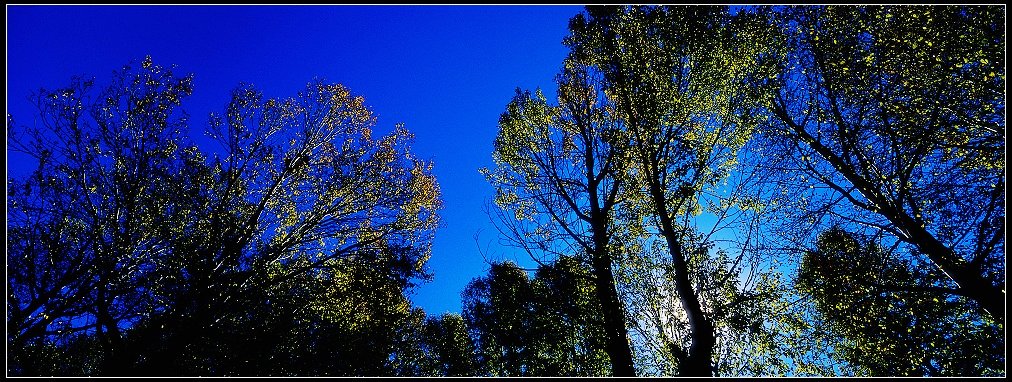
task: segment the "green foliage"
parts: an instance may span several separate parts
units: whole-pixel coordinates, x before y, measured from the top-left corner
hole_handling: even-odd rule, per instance
[[[1003,347],[1002,332],[992,325],[975,318],[973,306],[942,288],[944,277],[936,272],[924,274],[916,267],[872,241],[862,239],[838,228],[832,228],[819,235],[815,250],[805,255],[795,283],[801,292],[813,298],[814,306],[829,331],[841,339],[833,345],[834,355],[847,362],[859,375],[890,376],[928,376],[1001,375],[1003,368],[1003,359],[994,355],[1001,354]]]
[[[838,92],[853,106],[864,105],[878,123],[886,123],[890,132],[906,145],[913,139],[943,142],[945,149],[933,155],[940,155],[940,162],[957,161],[956,168],[1001,171],[1004,167],[1004,159],[1000,152],[1003,145],[1004,125],[1002,114],[1004,109],[1004,26],[1001,8],[984,6],[968,7],[872,7],[858,8],[833,7],[812,11],[819,16],[819,26],[807,33],[813,57],[834,92]]]
[[[8,308],[14,374],[291,375],[388,375],[408,371],[416,342],[407,328],[420,327],[424,314],[412,308],[403,293],[427,275],[425,268],[441,202],[431,163],[418,159],[410,152],[411,134],[400,125],[384,136],[373,138],[374,119],[363,101],[342,86],[315,80],[295,99],[266,99],[250,85],[237,87],[223,115],[211,114],[209,130],[223,150],[209,159],[185,139],[187,119],[178,106],[191,89],[192,77],[177,77],[148,58],[137,68],[127,66],[98,97],[88,96],[92,81],[75,81],[71,87],[37,96],[43,121],[40,127],[17,127],[9,117],[13,147],[36,157],[39,167],[29,178],[12,180],[9,263],[18,266],[9,279]],[[66,366],[56,368],[51,358],[36,356],[40,349],[56,345]]]
[[[601,91],[600,78],[583,63],[568,58],[556,79],[559,97],[558,106],[549,106],[542,93],[518,92],[501,117],[493,155],[496,165],[495,170],[481,169],[496,190],[494,222],[509,243],[522,249],[538,261],[557,259],[571,254],[592,268],[608,338],[607,350],[615,376],[632,376],[634,372],[622,304],[616,293],[612,267],[616,257],[615,237],[626,228],[613,223],[623,201],[619,196],[624,176],[621,169],[627,138],[623,136]]]
[[[785,341],[786,330],[777,323],[785,313],[785,287],[779,278],[779,272],[754,266],[750,269],[743,269],[743,260],[732,257],[725,251],[704,244],[699,236],[685,239],[694,250],[689,253],[688,266],[692,282],[707,315],[713,321],[715,341],[713,353],[714,374],[722,376],[758,376],[785,375],[795,371],[795,367],[787,363],[793,350]],[[679,373],[680,364],[687,361],[687,349],[691,347],[692,333],[676,286],[674,266],[662,242],[656,242],[643,252],[627,254],[617,271],[623,299],[629,307],[638,363],[645,375],[674,375]]]
[[[809,326],[802,330],[838,351],[833,353],[847,372],[865,375],[962,375],[1001,374],[1003,339],[1005,301],[1004,282],[1004,80],[1005,20],[1000,6],[828,6],[761,10],[783,34],[788,54],[783,58],[778,91],[768,98],[770,124],[762,131],[762,162],[783,195],[767,195],[785,206],[775,224],[791,248],[816,240],[817,244],[842,243],[825,251],[861,254],[871,265],[831,256],[818,268],[812,254],[804,255],[800,271],[805,293],[823,300],[817,314],[803,314]],[[959,344],[974,351],[950,349],[950,344]],[[839,296],[841,284],[848,295]],[[902,292],[895,288],[921,290]]]
[[[423,336],[436,364],[435,371],[435,376],[478,376],[480,371],[478,367],[476,351],[464,320],[459,314],[445,313],[443,315],[426,319],[423,329]]]
[[[480,367],[484,375],[495,376],[602,376],[611,374],[611,364],[605,349],[604,326],[596,294],[587,269],[572,258],[564,257],[552,265],[540,266],[533,279],[511,262],[492,265],[487,277],[473,279],[464,293],[464,319],[475,341]]]
[[[178,77],[170,69],[153,64],[148,57],[137,67],[128,65],[113,75],[112,84],[93,95],[94,80],[74,79],[69,87],[52,91],[42,90],[34,96],[40,113],[39,125],[17,127],[9,116],[8,123],[12,149],[26,153],[38,161],[38,167],[26,179],[9,179],[8,294],[9,327],[8,340],[15,360],[27,344],[61,343],[77,333],[91,331],[100,333],[103,353],[116,353],[121,329],[157,308],[158,301],[148,292],[157,262],[166,249],[165,237],[157,236],[158,227],[173,224],[164,212],[172,197],[169,185],[178,184],[179,165],[193,156],[182,134],[187,118],[177,107],[192,90],[192,76]],[[117,359],[107,355],[102,362],[113,363]]]
[[[728,296],[709,295],[712,286],[700,285],[711,277],[730,279],[695,267],[695,243],[689,243],[695,219],[704,212],[704,206],[719,207],[711,211],[725,217],[734,205],[745,204],[736,196],[723,200],[710,195],[736,169],[739,149],[754,135],[758,119],[752,116],[759,106],[759,96],[770,87],[778,53],[776,39],[760,16],[731,18],[726,7],[635,7],[589,7],[586,15],[579,15],[570,22],[571,35],[565,42],[572,49],[571,57],[584,61],[604,77],[602,86],[629,147],[620,166],[624,177],[623,194],[627,205],[620,214],[641,247],[666,252],[670,259],[665,269],[669,284],[655,282],[659,269],[624,264],[630,292],[638,295],[637,319],[648,321],[639,328],[663,366],[648,360],[648,367],[687,376],[712,376],[718,366],[714,351],[717,341],[713,307]],[[658,283],[663,285],[670,297],[657,294]]]
[[[492,155],[496,168],[480,170],[496,190],[494,213],[508,241],[535,256],[546,260],[576,252],[605,254],[594,241],[595,232],[613,231],[619,228],[609,226],[616,205],[621,203],[616,197],[621,179],[616,178],[623,142],[608,108],[602,104],[599,83],[582,63],[567,60],[562,71],[557,77],[559,98],[557,106],[551,106],[540,90],[533,92],[518,90],[501,117]]]
[[[75,335],[60,339],[57,343],[48,339],[30,341],[15,353],[9,355],[8,362],[15,366],[8,371],[22,375],[47,376],[90,376],[99,372],[102,360],[93,356],[100,352],[98,341],[93,336],[81,335]]]
[[[570,257],[561,257],[552,264],[539,267],[531,281],[534,294],[542,297],[536,300],[535,314],[539,316],[535,321],[535,330],[543,336],[538,352],[543,354],[544,375],[581,376],[602,376],[611,375],[612,369],[606,347],[606,337],[599,296],[589,268]]]
[[[749,110],[749,85],[773,69],[761,57],[761,31],[755,22],[730,22],[724,7],[629,7],[625,8],[592,10],[589,19],[580,14],[571,21],[572,35],[566,40],[575,56],[587,61],[603,74],[605,91],[634,148],[625,166],[642,189],[647,190],[656,182],[661,190],[670,215],[699,214],[698,192],[715,185],[727,175],[735,162],[737,150],[751,135],[756,126],[744,123]]]
[[[772,124],[766,135],[787,141],[773,144],[792,154],[775,167],[793,169],[788,185],[803,188],[797,206],[808,210],[811,222],[826,219],[835,224],[853,222],[849,229],[886,233],[940,267],[963,292],[999,322],[1004,322],[1004,157],[1004,19],[1000,7],[974,6],[914,7],[809,7],[792,9],[778,17],[791,51],[781,73],[782,90],[771,101]],[[800,173],[803,183],[792,178]]]

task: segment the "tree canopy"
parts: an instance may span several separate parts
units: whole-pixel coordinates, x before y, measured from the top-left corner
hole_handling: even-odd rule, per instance
[[[68,85],[31,94],[36,116],[7,115],[8,148],[32,159],[28,174],[7,179],[7,373],[16,376],[835,376],[1005,376],[1005,20],[1002,6],[591,6],[571,19],[553,91],[520,88],[485,128],[498,129],[490,150],[493,165],[479,170],[495,194],[485,207],[504,247],[534,262],[494,260],[462,290],[460,312],[429,313],[412,303],[412,292],[434,277],[428,263],[439,230],[444,200],[430,160],[413,148],[414,133],[403,124],[381,126],[364,97],[339,84],[316,78],[291,97],[268,97],[253,84],[238,84],[220,110],[197,124],[182,106],[196,90],[194,76],[146,58],[127,64],[107,79],[74,77]]]
[[[964,300],[947,300],[931,285],[946,277],[941,272],[916,266],[877,244],[835,227],[819,234],[815,249],[804,256],[798,275],[797,283],[801,292],[812,296],[821,320],[829,332],[843,337],[834,350],[861,374],[880,376],[897,375],[937,376],[942,375],[997,375],[1002,371],[1002,359],[992,355],[1002,353],[1002,334],[997,327],[985,324],[975,317],[973,306]]]
[[[814,219],[833,218],[886,233],[904,245],[913,247],[948,276],[957,295],[973,300],[996,321],[1004,322],[1003,260],[1004,216],[1004,96],[1004,23],[994,7],[945,7],[807,7],[784,12],[780,21],[792,53],[784,63],[781,75],[782,90],[770,100],[771,128],[765,132],[788,138],[781,147],[804,181],[821,187],[808,206]]]
[[[9,122],[13,146],[38,158],[38,167],[29,178],[10,180],[9,293],[9,338],[15,374],[49,373],[37,358],[51,345],[95,341],[101,350],[91,354],[85,369],[65,373],[223,375],[250,372],[242,366],[261,359],[286,358],[254,373],[307,374],[392,374],[388,359],[396,353],[394,332],[411,311],[403,292],[423,277],[441,202],[431,165],[410,153],[410,132],[399,126],[386,136],[373,137],[374,119],[362,100],[340,85],[315,81],[295,99],[266,99],[250,85],[237,87],[223,114],[211,114],[209,129],[224,151],[209,157],[185,138],[187,117],[177,106],[191,91],[192,78],[146,60],[118,71],[109,87],[91,97],[92,80],[76,80],[67,88],[37,94],[43,126],[28,128]],[[337,359],[362,359],[349,368]],[[325,351],[324,344],[348,348]],[[323,353],[333,362],[318,363]]]

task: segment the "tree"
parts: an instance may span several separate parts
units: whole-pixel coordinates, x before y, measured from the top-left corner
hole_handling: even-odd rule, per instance
[[[621,228],[613,223],[620,203],[619,191],[622,180],[618,177],[624,145],[611,109],[604,105],[599,80],[580,61],[567,59],[557,79],[560,106],[549,106],[542,93],[518,92],[501,117],[493,155],[497,168],[483,171],[496,190],[497,219],[505,228],[499,229],[511,243],[523,249],[540,263],[543,257],[556,257],[571,253],[581,253],[577,257],[591,266],[607,332],[606,346],[615,376],[631,376],[635,374],[622,304],[617,295],[612,266],[622,248],[614,239]]]
[[[271,286],[324,269],[354,264],[337,259],[364,261],[383,257],[393,276],[406,287],[411,279],[422,276],[431,243],[431,235],[439,220],[435,214],[440,204],[438,187],[430,173],[431,165],[413,157],[408,150],[411,134],[399,125],[390,135],[374,140],[371,130],[374,122],[361,97],[353,97],[344,87],[318,81],[308,85],[298,99],[264,100],[260,93],[248,86],[236,90],[224,116],[211,116],[211,134],[223,144],[224,157],[213,160],[212,172],[217,189],[211,190],[211,201],[195,229],[206,234],[206,241],[188,242],[192,236],[176,235],[183,238],[174,277],[190,288],[174,291],[166,299],[177,303],[168,321],[162,323],[175,337],[168,338],[167,354],[181,354],[181,348],[217,331],[213,324],[233,317]]]
[[[463,316],[475,342],[480,368],[486,376],[598,376],[611,374],[611,365],[604,347],[607,340],[600,306],[590,277],[591,271],[572,258],[564,257],[551,265],[540,265],[533,279],[511,262],[492,265],[487,277],[473,279],[463,294],[464,304]]]
[[[687,242],[693,250],[686,255],[692,283],[699,292],[701,303],[714,326],[713,373],[718,376],[772,376],[798,373],[798,353],[806,351],[805,344],[792,339],[797,331],[789,320],[797,318],[788,314],[787,287],[776,269],[764,269],[762,264],[747,265],[750,255],[736,255],[705,242],[702,235],[695,235]],[[638,365],[645,375],[674,375],[680,372],[687,356],[686,351],[692,339],[692,333],[675,285],[675,274],[670,256],[662,245],[652,245],[648,250],[626,256],[617,270],[621,296],[628,303],[633,342]]]
[[[147,59],[137,68],[127,66],[95,102],[86,93],[92,81],[76,81],[71,88],[39,94],[42,128],[19,127],[7,118],[14,147],[38,158],[39,166],[30,178],[11,181],[9,262],[18,266],[9,279],[8,305],[13,329],[7,333],[18,373],[33,374],[23,356],[49,346],[93,348],[74,334],[97,339],[100,351],[85,357],[102,363],[87,373],[187,375],[253,374],[272,368],[249,369],[259,356],[242,350],[250,334],[292,333],[289,344],[301,348],[335,335],[369,339],[329,355],[348,357],[377,355],[345,369],[321,368],[304,361],[289,363],[271,359],[279,373],[389,374],[398,368],[389,360],[401,352],[402,327],[420,320],[402,293],[427,275],[424,268],[442,201],[429,164],[410,153],[411,134],[401,126],[379,139],[372,136],[375,121],[363,100],[339,85],[313,81],[297,99],[265,99],[252,86],[239,86],[222,115],[211,115],[210,132],[222,145],[222,153],[209,159],[185,140],[186,117],[176,106],[191,90],[191,77],[178,77]],[[334,327],[333,315],[358,317],[358,328]],[[326,300],[304,295],[311,292],[332,297]]]
[[[227,363],[234,368],[229,374],[238,375],[250,373],[241,369],[257,359],[268,365],[257,371],[260,375],[373,376],[413,375],[420,371],[417,344],[409,330],[422,328],[424,313],[412,307],[404,292],[406,286],[389,264],[392,259],[381,254],[370,259],[337,259],[324,270],[304,274],[279,286],[260,302],[255,316],[229,322],[231,338],[239,339],[220,351],[220,357],[235,359]],[[277,276],[284,276],[284,269],[279,266]]]
[[[479,371],[474,344],[469,334],[465,321],[459,314],[445,313],[439,316],[426,318],[423,330],[424,341],[436,365],[434,374],[438,376],[479,376]]]
[[[624,167],[629,179],[626,190],[634,216],[623,223],[655,228],[671,260],[674,286],[688,323],[691,340],[687,349],[672,351],[680,355],[679,374],[687,376],[713,376],[713,353],[716,342],[713,316],[704,310],[698,285],[694,286],[688,258],[697,249],[688,247],[693,233],[691,218],[698,215],[704,191],[715,186],[730,173],[739,149],[751,136],[755,123],[749,118],[755,94],[766,85],[761,81],[769,68],[761,42],[768,38],[752,19],[731,22],[725,7],[588,7],[587,16],[579,15],[569,23],[572,33],[567,42],[576,57],[589,63],[603,74],[605,90],[630,144],[630,153]]]
[[[81,332],[95,333],[102,350],[105,370],[115,366],[123,350],[122,328],[150,314],[157,304],[150,294],[153,268],[166,248],[166,238],[155,235],[157,227],[178,224],[162,211],[170,199],[169,184],[179,184],[175,173],[197,158],[181,134],[187,118],[178,108],[182,99],[192,91],[192,76],[180,77],[146,59],[138,67],[129,65],[114,73],[113,83],[92,99],[93,80],[74,79],[69,87],[52,91],[42,90],[33,97],[39,110],[41,125],[19,128],[8,115],[8,127],[12,149],[26,153],[39,162],[35,171],[25,179],[9,179],[8,296],[9,323],[8,340],[18,369],[19,354],[27,343],[62,342]]]
[[[975,317],[973,305],[966,300],[949,300],[939,297],[937,291],[946,275],[936,270],[926,271],[871,241],[834,227],[820,234],[815,249],[806,254],[799,270],[796,282],[800,290],[813,298],[815,308],[831,332],[841,338],[834,346],[834,353],[844,360],[860,374],[890,376],[931,376],[1002,375],[1004,367],[1003,357],[996,357],[1004,349],[1001,332],[997,327],[983,323]]]
[[[551,264],[538,267],[531,282],[534,302],[534,330],[541,338],[536,342],[543,375],[574,376],[605,376],[611,374],[613,365],[609,358],[608,347],[607,319],[602,315],[603,311],[596,288],[600,285],[596,281],[592,268],[571,256],[562,256]]]
[[[489,271],[488,277],[472,280],[462,294],[463,302],[463,316],[469,328],[473,331],[480,362],[485,374],[491,376],[519,376],[530,375],[529,359],[531,359],[529,343],[531,326],[530,321],[531,309],[527,299],[532,295],[528,278],[525,273],[514,264],[509,263],[493,264]]]
[[[886,232],[900,245],[914,249],[906,252],[927,258],[951,280],[948,291],[938,291],[948,299],[966,298],[975,302],[998,325],[1004,325],[1004,139],[1004,20],[1001,8],[995,7],[809,7],[792,9],[783,13],[779,24],[786,32],[791,53],[779,78],[783,87],[770,104],[770,135],[783,140],[778,146],[788,153],[785,166],[804,176],[792,182],[800,189],[812,188],[811,195],[798,199],[811,211],[807,225],[823,220],[870,232]]]

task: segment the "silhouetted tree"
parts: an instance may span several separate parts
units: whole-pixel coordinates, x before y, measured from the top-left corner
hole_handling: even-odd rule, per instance
[[[820,234],[814,250],[806,254],[799,270],[796,282],[800,290],[813,298],[815,307],[828,330],[842,339],[834,343],[833,352],[846,361],[858,374],[879,376],[1000,375],[1003,371],[1003,358],[994,356],[1002,353],[1001,331],[976,319],[973,304],[966,300],[948,300],[938,296],[946,288],[938,286],[945,278],[944,274],[936,270],[925,272],[872,241],[866,240],[838,228],[833,228]]]
[[[482,375],[498,376],[593,376],[610,374],[610,362],[605,351],[606,341],[603,319],[589,270],[571,258],[564,257],[552,265],[541,265],[533,279],[511,262],[492,265],[488,276],[473,280],[463,294],[464,302],[463,316],[475,342]]]
[[[559,106],[550,106],[542,93],[518,92],[501,117],[493,155],[497,166],[494,170],[482,169],[496,190],[495,213],[502,232],[510,243],[524,249],[538,262],[574,252],[587,254],[576,257],[591,266],[607,332],[607,348],[614,376],[634,376],[634,371],[623,306],[617,295],[613,271],[616,256],[624,248],[615,239],[622,227],[613,223],[620,204],[621,160],[625,146],[611,111],[603,102],[599,79],[579,61],[566,59],[563,70],[557,77]]]
[[[424,343],[427,348],[435,365],[433,374],[437,376],[480,376],[476,351],[464,320],[459,314],[445,313],[439,316],[427,318],[424,323],[423,332]]]
[[[22,128],[7,119],[13,147],[37,158],[39,166],[29,178],[11,180],[8,263],[16,266],[8,279],[9,342],[14,356],[11,371],[16,374],[56,373],[190,375],[381,375],[397,373],[399,355],[407,356],[405,326],[420,326],[422,313],[411,308],[403,293],[423,277],[441,201],[430,163],[417,159],[409,150],[411,134],[399,125],[389,135],[373,138],[374,119],[362,100],[341,86],[315,80],[295,99],[266,99],[251,86],[239,86],[222,115],[211,115],[210,131],[223,150],[209,159],[185,139],[186,118],[177,105],[191,90],[191,77],[179,77],[147,58],[137,67],[127,66],[95,100],[88,96],[92,81],[75,81],[69,88],[37,95],[42,125]],[[54,346],[65,350],[63,357],[75,360],[72,348],[95,349],[80,370],[31,368],[47,361],[37,354]]]
[[[916,256],[924,256],[952,280],[948,298],[967,298],[976,302],[997,324],[1004,324],[1004,121],[1004,19],[1001,7],[975,6],[915,7],[795,7],[781,13],[780,22],[791,52],[780,76],[781,90],[771,103],[771,128],[768,135],[779,138],[778,157],[789,159],[776,167],[793,170],[785,187],[797,187],[800,194],[811,187],[812,193],[793,197],[809,210],[807,225],[828,219],[856,230],[885,232]]]
[[[764,70],[773,69],[764,59],[766,31],[750,20],[733,23],[725,7],[588,7],[586,14],[579,15],[570,22],[571,36],[566,40],[574,56],[589,63],[604,76],[603,89],[621,122],[623,135],[629,140],[629,153],[622,167],[630,180],[624,185],[630,208],[624,224],[654,228],[662,242],[650,243],[663,247],[671,259],[672,282],[688,324],[690,341],[686,350],[677,342],[670,342],[671,353],[677,356],[678,374],[688,376],[712,376],[714,372],[713,356],[716,343],[713,313],[703,307],[714,302],[701,301],[702,286],[693,283],[693,270],[688,260],[697,249],[690,246],[694,223],[690,219],[701,213],[704,193],[725,179],[733,169],[738,150],[754,132],[755,121],[749,118]],[[643,228],[641,236],[650,237]]]
[[[179,182],[178,172],[196,160],[195,150],[183,137],[187,117],[177,107],[192,90],[192,76],[180,77],[146,59],[138,67],[129,65],[114,73],[112,84],[93,96],[93,80],[74,79],[69,87],[52,91],[42,90],[33,97],[40,113],[34,126],[17,126],[8,115],[11,148],[32,156],[39,165],[28,178],[9,180],[8,225],[8,341],[14,361],[12,371],[20,371],[19,355],[27,343],[63,342],[82,332],[93,333],[101,349],[102,371],[113,368],[123,361],[123,328],[160,310],[159,302],[150,291],[158,289],[154,271],[169,248],[168,237],[158,235],[158,227],[180,224],[166,212]]]

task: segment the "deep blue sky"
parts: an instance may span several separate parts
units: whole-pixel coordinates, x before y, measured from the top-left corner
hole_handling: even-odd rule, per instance
[[[292,97],[316,76],[341,83],[365,98],[377,115],[381,132],[402,121],[416,136],[414,153],[435,162],[435,173],[442,188],[445,207],[441,214],[445,225],[438,230],[430,263],[435,280],[417,289],[411,298],[430,314],[460,310],[460,293],[469,280],[486,272],[487,267],[475,241],[476,232],[483,249],[496,260],[513,259],[529,264],[525,256],[497,245],[498,238],[482,207],[493,191],[476,169],[491,165],[491,151],[499,117],[517,87],[528,89],[540,87],[552,98],[554,92],[553,79],[567,51],[561,44],[569,18],[581,11],[580,7],[564,6],[7,6],[7,111],[20,124],[31,124],[35,114],[26,96],[37,89],[65,86],[73,75],[95,76],[99,85],[108,80],[113,70],[150,54],[157,65],[177,65],[180,73],[195,73],[195,92],[183,106],[191,114],[192,136],[199,143],[209,111],[221,111],[231,90],[241,82],[254,83],[269,97]],[[9,153],[8,174],[16,176],[27,170],[25,159]]]

